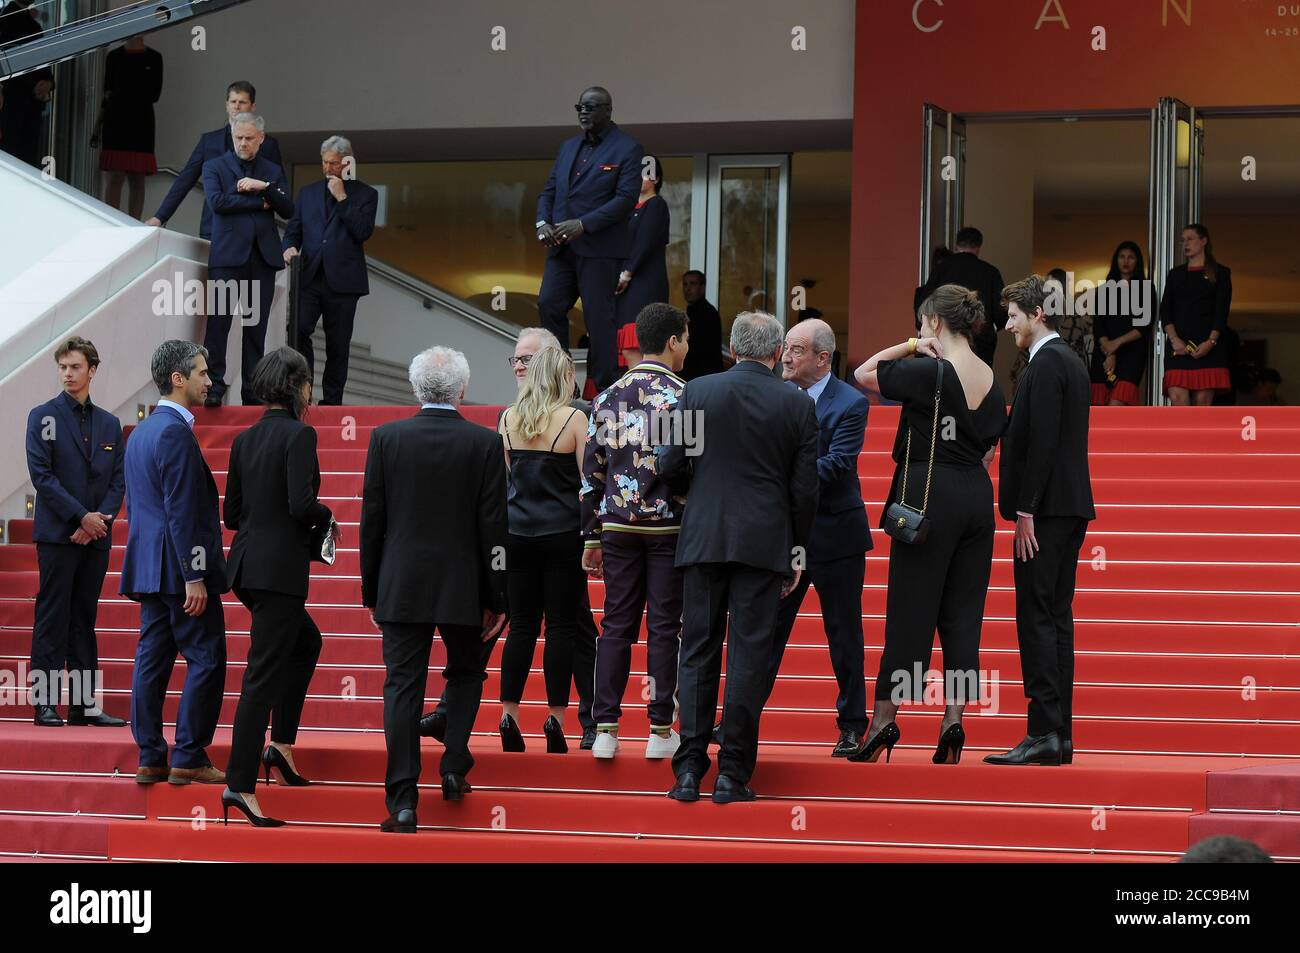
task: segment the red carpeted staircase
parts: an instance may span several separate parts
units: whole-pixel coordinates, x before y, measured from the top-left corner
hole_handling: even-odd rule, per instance
[[[271,832],[220,823],[219,787],[137,787],[130,729],[35,728],[29,710],[2,695],[28,657],[37,574],[28,521],[12,521],[0,561],[0,857],[166,860],[1005,860],[1170,860],[1204,835],[1235,832],[1256,839],[1279,858],[1300,859],[1300,408],[1099,408],[1092,411],[1091,466],[1098,513],[1084,547],[1078,572],[1074,766],[1056,768],[997,768],[981,764],[983,754],[1012,746],[1024,734],[1024,702],[1014,623],[1010,528],[1001,522],[983,635],[984,703],[967,714],[968,749],[960,766],[930,765],[942,707],[928,704],[903,710],[898,762],[859,766],[832,760],[834,685],[814,591],[810,591],[761,726],[762,749],[753,785],[763,798],[750,805],[677,804],[663,797],[672,780],[668,763],[645,761],[644,644],[635,649],[619,758],[599,763],[577,748],[576,708],[568,718],[569,755],[546,755],[540,730],[546,711],[540,669],[530,678],[521,720],[530,751],[504,755],[496,737],[499,649],[491,664],[475,735],[474,791],[461,803],[443,802],[436,787],[439,744],[427,739],[418,837],[381,836],[383,757],[380,638],[360,604],[356,543],[365,452],[373,426],[411,412],[403,407],[315,408],[324,497],[344,527],[344,546],[334,567],[314,567],[309,609],[326,635],[296,750],[299,768],[320,783],[308,789],[258,788],[263,809],[294,823]],[[97,625],[108,712],[126,717],[139,610],[116,593],[127,527],[119,524]],[[859,471],[873,524],[888,486],[897,409],[874,407]],[[223,767],[248,645],[249,612],[230,596],[226,608],[230,662],[213,762]],[[877,531],[863,598],[869,692],[880,657],[889,540]],[[200,411],[196,434],[223,490],[230,442],[258,416],[255,410]],[[165,715],[171,724],[186,670],[179,662]],[[496,410],[466,407],[466,415],[490,426]],[[591,583],[592,604],[599,615],[604,587]],[[427,693],[436,698],[442,680],[434,668]]]

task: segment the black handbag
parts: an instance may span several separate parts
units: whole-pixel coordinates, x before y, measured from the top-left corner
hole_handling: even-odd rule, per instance
[[[934,466],[940,399],[944,369],[941,359],[938,364],[930,454],[922,507],[919,511],[905,503],[910,455],[911,429],[909,425],[907,432],[905,454],[899,500],[888,507],[883,528],[892,539],[902,543],[921,544],[927,539],[930,529],[930,521],[926,516]]]
[[[336,547],[334,539],[334,531],[337,524],[332,515],[328,522],[323,523],[311,530],[311,560],[332,566],[336,559]]]

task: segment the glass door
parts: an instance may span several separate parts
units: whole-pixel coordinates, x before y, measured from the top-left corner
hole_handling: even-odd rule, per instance
[[[933,105],[925,104],[923,108],[923,128],[922,179],[918,284],[924,284],[928,278],[934,250],[941,245],[952,249],[963,219],[965,170],[966,128],[963,119]]]
[[[1149,245],[1151,261],[1151,275],[1158,299],[1163,294],[1165,279],[1171,269],[1181,261],[1181,231],[1190,223],[1198,221],[1200,215],[1202,164],[1204,153],[1204,123],[1194,108],[1172,98],[1161,98],[1151,113],[1149,214]],[[1162,392],[1165,346],[1165,336],[1157,312],[1153,317],[1151,365],[1148,382],[1149,398],[1152,405],[1167,404]]]
[[[788,313],[787,268],[787,244],[789,157],[785,155],[720,156],[709,156],[706,268],[706,286],[715,297],[722,318],[724,343],[736,313],[751,310],[768,311],[785,325]]]

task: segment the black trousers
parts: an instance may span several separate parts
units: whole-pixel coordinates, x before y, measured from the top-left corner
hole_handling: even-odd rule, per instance
[[[318,322],[323,318],[326,343],[326,354],[322,382],[323,393],[320,403],[330,405],[341,405],[348,374],[350,347],[359,295],[335,293],[329,289],[322,265],[312,280],[299,290],[297,322],[297,348],[306,358],[309,368],[314,372],[314,349],[312,337]]]
[[[251,612],[250,647],[239,699],[234,716],[230,757],[226,771],[228,785],[234,792],[253,793],[269,720],[272,727],[271,740],[292,746],[295,740],[307,692],[322,646],[322,635],[305,607],[305,598],[278,592],[240,588],[235,591],[240,600]]]
[[[1087,520],[1073,517],[1044,517],[1034,519],[1034,533],[1040,549],[1028,563],[1015,558],[1014,567],[1017,629],[1025,694],[1028,701],[1028,734],[1037,736],[1059,730],[1064,740],[1072,740],[1072,702],[1074,663],[1074,631],[1072,609],[1078,558],[1086,534]]]
[[[684,609],[678,685],[681,743],[672,763],[675,776],[690,772],[701,778],[709,768],[708,747],[716,714],[724,637],[727,644],[727,677],[722,716],[722,743],[718,758],[718,771],[744,784],[750,780],[756,763],[761,709],[766,697],[774,631],[772,621],[778,606],[781,577],[778,573],[734,563],[706,563],[684,567]]]
[[[384,728],[387,751],[387,762],[385,782],[387,807],[390,813],[416,808],[421,764],[418,726],[424,699],[432,641],[435,628],[446,646],[447,664],[443,672],[446,683],[448,720],[439,773],[467,775],[475,762],[469,751],[469,741],[480,703],[485,672],[482,662],[481,629],[475,626],[381,622],[384,660],[387,672],[384,687]]]
[[[69,683],[80,688],[80,697],[70,697],[70,706],[76,709],[95,702],[87,696],[93,689],[98,662],[95,626],[98,603],[109,562],[110,550],[75,544],[36,543],[39,577],[32,638],[31,673],[42,673],[42,677],[33,682],[32,705],[58,705],[59,699],[53,690],[59,682],[52,680],[66,668],[69,674],[77,672],[77,679]]]
[[[277,270],[266,264],[255,248],[246,263],[239,267],[209,267],[209,280],[247,282],[248,296],[250,300],[244,303],[245,316],[240,317],[242,344],[241,398],[244,405],[259,404],[251,389],[253,372],[264,354],[266,333],[274,294]],[[241,301],[239,294],[216,293],[214,314],[208,316],[203,345],[208,351],[208,366],[211,380],[210,397],[222,396],[228,388],[225,380],[228,337],[234,317],[232,312]]]
[[[814,584],[821,606],[824,628],[838,688],[836,703],[837,725],[840,730],[864,733],[867,728],[866,696],[864,666],[864,638],[862,624],[862,594],[866,563],[865,553],[823,562],[810,563],[802,574],[796,588],[779,604],[768,676],[768,697],[775,686],[784,652],[810,582]]]
[[[544,616],[546,624],[546,641],[543,658],[547,703],[550,707],[564,707],[570,702],[570,684],[580,677],[590,682],[594,679],[594,663],[579,674],[575,651],[579,636],[579,610],[586,587],[586,576],[581,567],[582,540],[577,532],[535,537],[509,535],[507,551],[507,581],[510,612],[510,627],[502,655],[500,697],[503,702],[519,702],[522,698]]]
[[[927,514],[931,524],[929,537],[920,545],[891,541],[883,652],[874,695],[877,701],[922,701],[937,629],[942,650],[946,701],[952,704],[977,700],[980,638],[991,568],[995,529],[991,480],[983,467],[951,467],[936,464]],[[923,500],[925,465],[911,467],[906,497],[909,502]]]
[[[542,326],[553,332],[567,351],[569,344],[568,312],[580,297],[589,341],[587,375],[602,391],[618,378],[616,307],[616,291],[621,265],[620,259],[584,257],[576,254],[571,247],[565,246],[558,253],[547,258],[537,303]]]

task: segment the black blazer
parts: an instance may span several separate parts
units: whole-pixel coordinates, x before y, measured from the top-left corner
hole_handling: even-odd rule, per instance
[[[1088,440],[1090,385],[1088,372],[1068,345],[1058,337],[1043,344],[1022,375],[1012,401],[1008,428],[1004,434],[1000,457],[999,510],[1004,519],[1015,522],[1019,511],[1042,517],[1079,517],[1090,520],[1095,518],[1088,463]]]
[[[1000,302],[1004,282],[998,269],[971,252],[956,252],[941,260],[931,271],[929,279],[914,295],[914,311],[919,308],[926,298],[944,284],[955,284],[978,293],[984,307],[986,322],[980,335],[975,338],[974,348],[981,359],[991,366],[997,343],[996,334],[1006,326],[1007,314]]]
[[[359,180],[343,180],[346,201],[335,202],[324,179],[303,187],[300,191],[293,216],[288,223],[282,242],[283,249],[297,248],[303,256],[302,283],[309,283],[323,267],[327,285],[336,294],[369,295],[368,273],[363,245],[373,234],[377,212],[378,191]]]
[[[818,501],[818,428],[813,401],[803,392],[780,381],[765,365],[748,360],[739,362],[728,371],[688,381],[679,403],[683,422],[696,421],[694,437],[698,454],[689,453],[678,428],[658,459],[661,475],[678,486],[689,475],[689,490],[677,546],[675,566],[733,562],[792,576],[795,546],[807,548]]]
[[[360,556],[363,604],[374,611],[376,621],[481,626],[483,609],[507,612],[505,558],[507,537],[506,472],[501,440],[495,432],[464,419],[457,411],[425,408],[411,418],[385,424],[373,430],[366,462],[360,532]]]
[[[269,409],[254,426],[236,435],[231,448],[224,509],[225,526],[236,532],[227,561],[227,581],[232,588],[267,590],[307,598],[313,527],[329,522],[331,511],[317,497],[320,483],[316,430],[293,418],[287,410]]]

